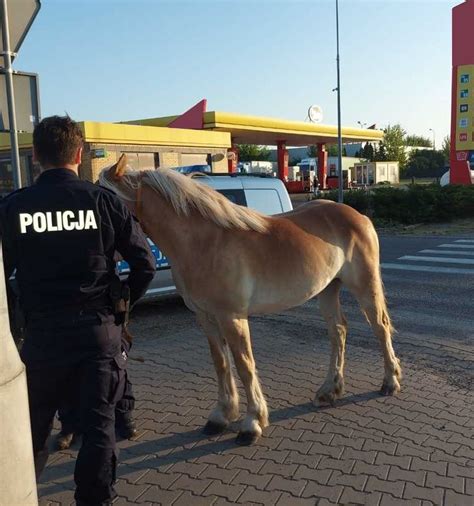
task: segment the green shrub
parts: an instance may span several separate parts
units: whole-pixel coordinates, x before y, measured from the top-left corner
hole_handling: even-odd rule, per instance
[[[474,217],[474,186],[457,186],[451,185],[444,187],[435,184],[429,185],[415,185],[404,188],[397,188],[385,186],[375,187],[369,190],[350,190],[344,193],[344,203],[369,216],[377,223],[384,224],[412,224],[426,222],[432,222],[449,221],[456,218]],[[332,191],[321,197],[335,201],[339,200],[337,191]]]

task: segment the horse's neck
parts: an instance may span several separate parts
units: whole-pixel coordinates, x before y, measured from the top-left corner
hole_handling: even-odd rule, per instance
[[[142,192],[142,199],[140,220],[144,229],[147,234],[159,247],[164,252],[166,256],[174,257],[176,252],[188,247],[189,244],[193,242],[193,237],[195,234],[194,220],[189,217],[178,215],[171,204],[157,192],[150,188],[145,187]]]

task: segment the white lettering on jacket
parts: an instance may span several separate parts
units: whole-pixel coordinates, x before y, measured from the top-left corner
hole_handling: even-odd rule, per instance
[[[96,218],[93,210],[81,210],[77,211],[67,210],[66,211],[46,212],[37,212],[33,214],[23,213],[19,213],[20,229],[21,233],[25,234],[32,230],[38,233],[64,231],[98,229]]]

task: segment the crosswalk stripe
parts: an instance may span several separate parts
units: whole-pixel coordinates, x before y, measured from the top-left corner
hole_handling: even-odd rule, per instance
[[[458,264],[470,264],[474,265],[474,259],[460,258],[453,258],[445,257],[447,258],[440,257],[418,256],[411,255],[407,255],[399,258],[398,260],[424,261],[433,262],[451,263]]]
[[[430,253],[448,255],[459,255],[474,256],[474,251],[459,251],[447,250],[443,250],[425,249],[427,250],[422,250],[417,253]]]
[[[444,244],[437,246],[440,248],[460,248],[467,249],[474,248],[474,243],[473,245],[469,244]]]
[[[474,240],[462,239],[458,240],[456,240],[455,243],[474,243]]]
[[[404,270],[408,271],[427,272],[437,273],[456,274],[469,274],[474,275],[474,269],[453,268],[449,267],[439,267],[418,265],[387,263],[382,263],[381,266],[384,269]]]

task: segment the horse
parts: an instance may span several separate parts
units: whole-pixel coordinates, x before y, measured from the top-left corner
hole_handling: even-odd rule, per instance
[[[249,315],[275,313],[300,305],[318,295],[320,310],[327,324],[331,345],[330,363],[326,379],[316,393],[314,404],[331,403],[341,397],[344,390],[344,359],[347,324],[340,305],[339,294],[343,284],[354,295],[381,345],[384,362],[384,375],[381,390],[382,395],[393,395],[400,390],[401,366],[392,346],[393,329],[387,308],[380,270],[378,237],[371,221],[349,206],[325,200],[314,200],[284,214],[267,216],[245,207],[234,204],[210,187],[170,169],[161,168],[139,172],[128,170],[126,158],[123,154],[116,164],[101,171],[99,183],[114,191],[126,204],[139,221],[144,231],[159,247],[169,259],[175,284],[187,307],[193,312],[207,337],[217,376],[218,399],[203,430],[205,434],[212,435],[223,432],[229,424],[239,418],[239,400],[231,365],[231,355],[247,396],[247,411],[236,440],[237,444],[246,445],[254,443],[269,424],[268,408],[257,375],[248,321]]]

